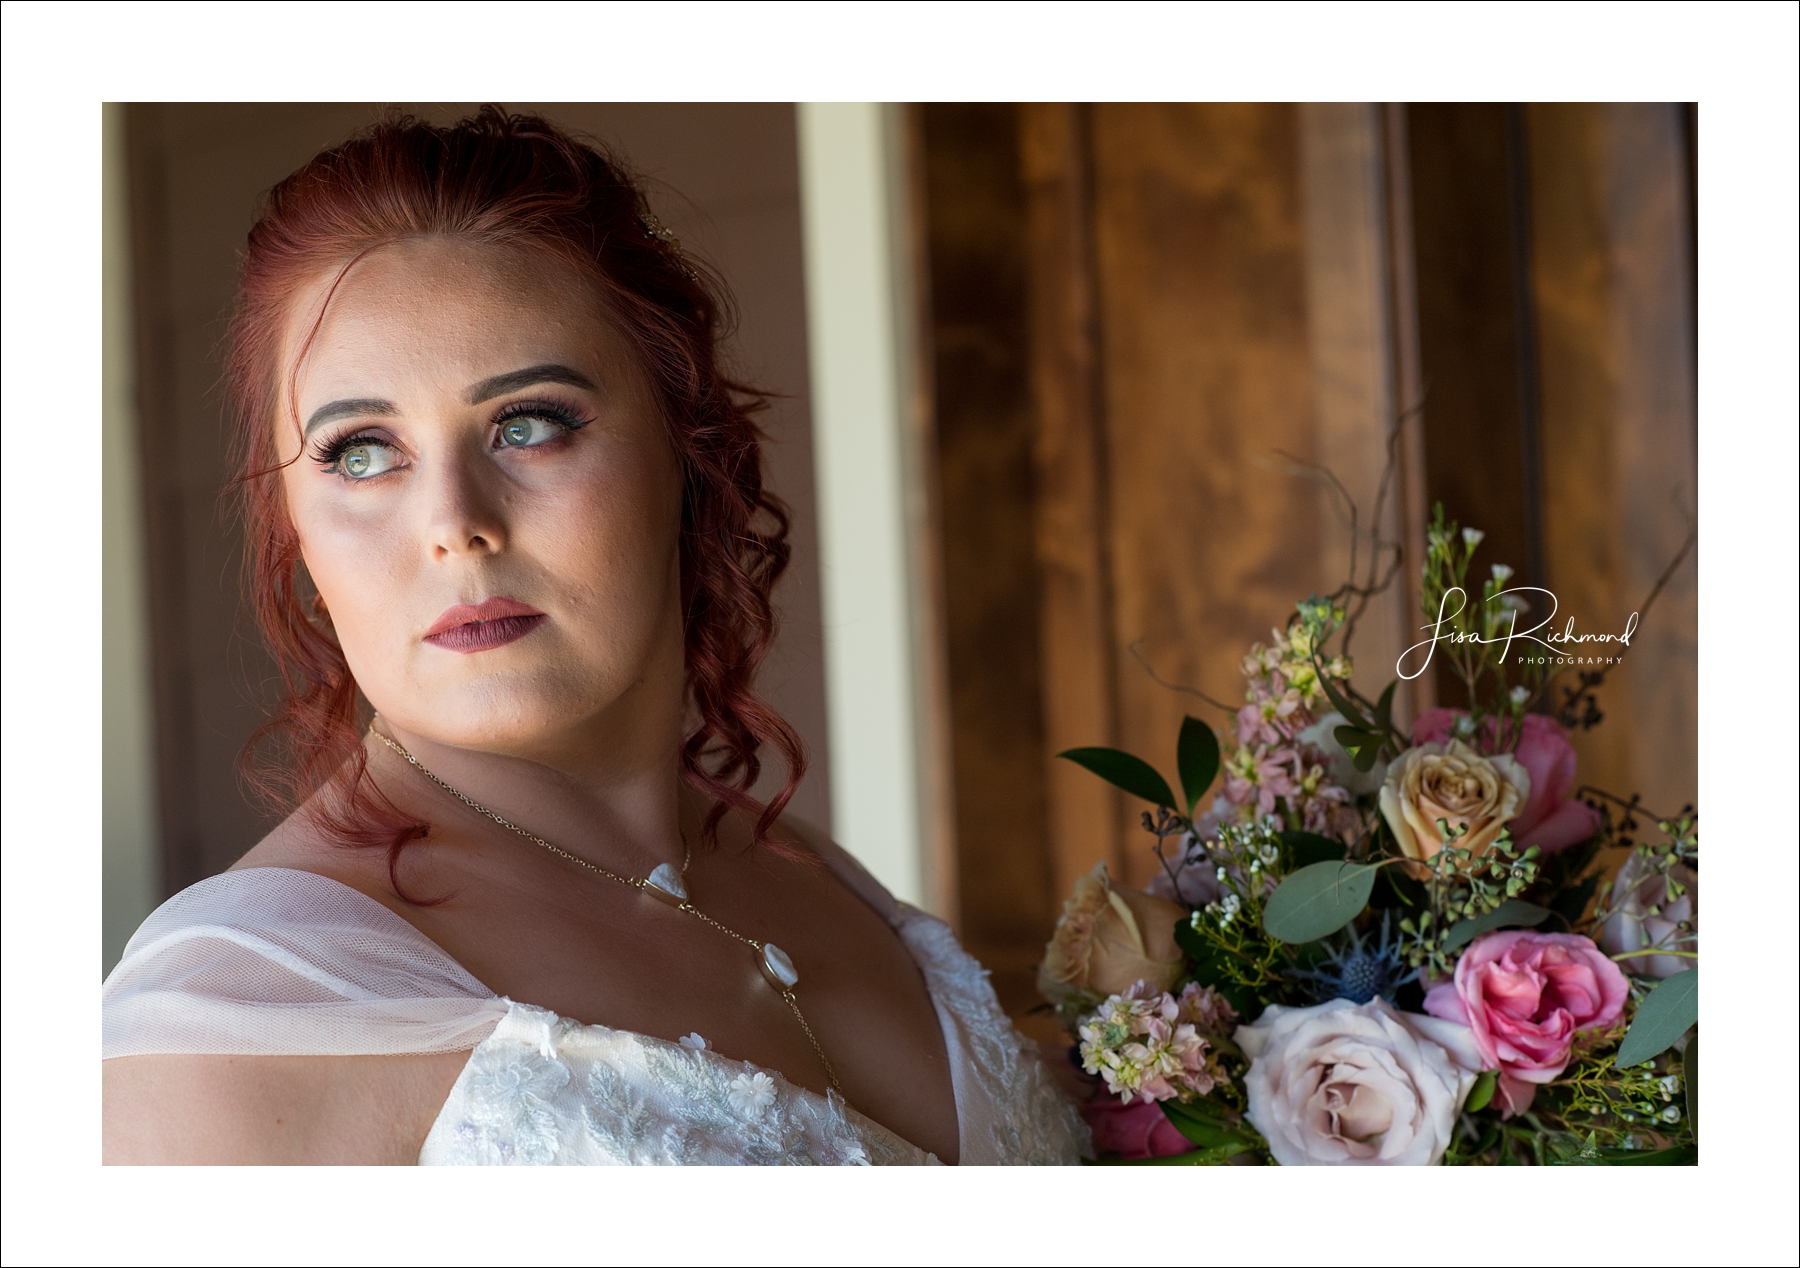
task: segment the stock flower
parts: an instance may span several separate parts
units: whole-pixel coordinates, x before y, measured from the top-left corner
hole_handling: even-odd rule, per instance
[[[1600,828],[1599,812],[1572,796],[1576,781],[1576,755],[1565,730],[1553,719],[1540,714],[1526,714],[1515,729],[1509,723],[1504,733],[1493,718],[1486,719],[1480,731],[1484,747],[1494,747],[1496,739],[1508,731],[1518,739],[1512,755],[1530,777],[1529,793],[1507,826],[1516,842],[1523,846],[1537,845],[1542,853],[1553,853],[1590,838]],[[1467,714],[1460,710],[1434,709],[1419,715],[1412,734],[1415,744],[1446,740],[1467,726]]]
[[[1225,762],[1224,797],[1235,806],[1244,807],[1255,806],[1254,816],[1265,816],[1274,813],[1277,797],[1289,797],[1296,791],[1292,776],[1293,750],[1286,746],[1242,745]]]
[[[1458,739],[1422,744],[1403,752],[1392,764],[1379,796],[1380,808],[1408,860],[1416,860],[1408,868],[1416,874],[1422,872],[1421,863],[1434,857],[1445,845],[1438,821],[1467,830],[1456,842],[1457,848],[1471,851],[1477,858],[1485,853],[1531,793],[1530,775],[1509,754],[1484,757]]]
[[[1483,1066],[1500,1072],[1496,1093],[1508,1118],[1529,1107],[1537,1085],[1554,1080],[1568,1064],[1579,1034],[1608,1028],[1619,1019],[1629,989],[1624,974],[1591,940],[1581,935],[1511,930],[1477,937],[1458,961],[1452,981],[1434,987],[1427,993],[1424,1008],[1434,1016],[1469,1026]]]
[[[1182,1005],[1173,996],[1138,982],[1124,993],[1111,995],[1078,1027],[1079,1052],[1085,1071],[1102,1076],[1108,1090],[1129,1105],[1134,1097],[1148,1102],[1207,1095],[1224,1077],[1194,1021],[1182,1020]]]
[[[1141,980],[1160,992],[1172,986],[1185,972],[1185,958],[1174,939],[1174,925],[1188,914],[1181,906],[1146,892],[1113,886],[1102,862],[1078,880],[1048,945],[1039,972],[1039,990],[1051,1001],[1087,990],[1101,995],[1120,993]]]
[[[1177,1001],[1179,1021],[1193,1024],[1199,1034],[1214,1037],[1229,1037],[1241,1020],[1231,1004],[1212,987],[1190,982]]]
[[[1467,1026],[1399,1011],[1379,998],[1359,1005],[1340,999],[1304,1009],[1270,1004],[1255,1024],[1238,1027],[1235,1041],[1252,1062],[1245,1080],[1250,1122],[1265,1136],[1276,1161],[1282,1165],[1430,1165],[1439,1161],[1448,1145],[1461,1107],[1475,1080],[1480,1061]]]
[[[1599,943],[1610,956],[1641,950],[1675,950],[1694,953],[1698,948],[1697,923],[1697,875],[1688,867],[1677,864],[1669,875],[1684,891],[1670,901],[1664,880],[1634,850],[1622,866],[1613,884],[1610,906],[1613,910],[1603,924]],[[1684,956],[1650,954],[1619,962],[1626,971],[1643,977],[1664,978],[1693,967],[1695,962]]]

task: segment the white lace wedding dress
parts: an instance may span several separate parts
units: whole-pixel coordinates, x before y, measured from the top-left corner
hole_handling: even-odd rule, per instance
[[[698,1035],[674,1042],[563,1018],[547,1010],[496,996],[405,920],[360,892],[317,874],[282,868],[254,868],[217,875],[176,895],[145,920],[103,986],[103,1057],[159,1053],[297,1055],[471,1052],[421,1150],[420,1164],[791,1164],[818,1165],[931,1164],[937,1159],[849,1107],[842,1098],[796,1087],[777,1074],[710,1049]],[[1070,1164],[1091,1153],[1087,1130],[1031,1043],[1010,1026],[979,964],[960,948],[947,925],[892,898],[845,856],[830,860],[842,879],[886,916],[923,972],[950,1053],[963,1164]]]

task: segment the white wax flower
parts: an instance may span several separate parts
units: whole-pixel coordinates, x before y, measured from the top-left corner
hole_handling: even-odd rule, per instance
[[[1270,1005],[1255,1024],[1238,1027],[1234,1040],[1252,1062],[1245,1080],[1250,1120],[1268,1141],[1275,1160],[1282,1165],[1432,1165],[1440,1161],[1482,1063],[1469,1027],[1432,1017],[1400,1012],[1379,998],[1358,1006],[1341,999],[1305,1009]]]

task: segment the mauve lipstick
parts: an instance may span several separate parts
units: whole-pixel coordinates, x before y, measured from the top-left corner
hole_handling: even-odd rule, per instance
[[[547,617],[535,608],[506,597],[489,598],[478,605],[459,604],[447,609],[438,619],[424,637],[424,641],[440,648],[461,653],[473,653],[500,647],[519,639],[545,621]]]

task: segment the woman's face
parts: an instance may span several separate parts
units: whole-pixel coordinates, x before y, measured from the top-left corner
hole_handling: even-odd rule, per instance
[[[294,379],[292,408],[284,397],[276,424],[285,490],[303,555],[358,684],[382,715],[403,731],[438,742],[526,757],[548,757],[605,732],[608,718],[639,733],[653,715],[678,725],[683,673],[679,586],[680,471],[643,373],[591,287],[565,265],[535,254],[438,238],[410,240],[372,252],[343,277]],[[331,283],[327,276],[298,298],[290,317],[282,384]]]

